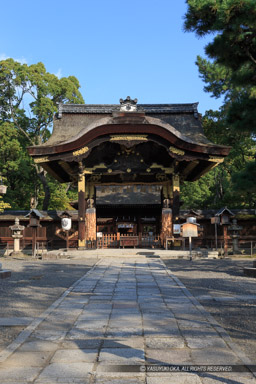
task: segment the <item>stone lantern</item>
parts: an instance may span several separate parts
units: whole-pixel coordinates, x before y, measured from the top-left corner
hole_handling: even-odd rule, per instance
[[[37,209],[31,209],[30,213],[27,215],[25,216],[29,216],[29,223],[28,227],[31,227],[32,229],[32,255],[34,258],[36,254],[36,250],[37,232],[37,228],[42,226],[40,224],[40,219],[44,217]]]
[[[231,233],[231,235],[230,235],[232,239],[233,245],[233,254],[241,253],[240,252],[238,246],[238,240],[240,236],[239,233],[242,229],[243,227],[237,225],[237,220],[235,219],[233,219],[231,224],[228,229]]]
[[[14,240],[14,250],[11,255],[14,256],[21,254],[20,247],[20,240],[23,236],[23,234],[22,233],[25,227],[19,224],[19,219],[16,217],[14,225],[9,227],[10,228],[12,232],[12,236]]]
[[[223,227],[223,231],[224,249],[224,257],[227,257],[228,255],[228,227],[230,224],[230,218],[235,216],[234,215],[227,207],[225,207],[221,209],[215,214],[215,216],[220,218],[220,225],[224,226]]]

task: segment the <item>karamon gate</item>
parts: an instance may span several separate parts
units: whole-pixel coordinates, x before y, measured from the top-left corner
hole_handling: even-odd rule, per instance
[[[191,104],[137,104],[137,100],[132,100],[128,96],[126,100],[120,100],[120,105],[90,105],[60,104],[58,114],[55,116],[53,134],[44,145],[29,147],[29,152],[35,162],[39,164],[61,183],[70,182],[78,184],[78,247],[84,247],[88,241],[94,241],[104,233],[117,234],[124,238],[130,236],[130,241],[127,245],[138,245],[136,241],[132,243],[133,239],[158,236],[163,246],[167,237],[173,236],[173,224],[179,223],[180,197],[180,184],[184,181],[193,182],[223,161],[230,151],[229,147],[212,144],[204,135],[197,109],[197,103]]]

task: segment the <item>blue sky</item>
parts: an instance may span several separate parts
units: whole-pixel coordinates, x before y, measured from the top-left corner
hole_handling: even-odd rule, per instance
[[[100,104],[119,103],[119,99],[127,96],[136,97],[139,103],[186,103],[199,101],[199,110],[202,114],[206,109],[217,109],[222,103],[203,91],[204,84],[199,76],[195,62],[197,54],[204,55],[204,47],[209,39],[199,39],[192,33],[183,33],[183,18],[186,11],[186,0],[131,0],[127,1],[115,0],[75,0],[71,1],[61,0],[1,0],[0,47],[0,59],[11,57],[25,62],[29,65],[40,61],[45,64],[47,71],[62,76],[75,75],[81,84],[80,90],[87,104]]]

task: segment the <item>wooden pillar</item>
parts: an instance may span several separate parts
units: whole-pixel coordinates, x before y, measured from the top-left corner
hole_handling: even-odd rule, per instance
[[[95,186],[92,182],[91,184],[90,182],[88,190],[89,194],[89,201],[88,199],[89,206],[86,210],[86,230],[85,237],[87,242],[90,241],[96,242],[97,236],[96,212],[95,203]]]
[[[163,208],[162,211],[162,220],[161,237],[162,245],[165,247],[167,237],[172,237],[173,233],[172,229],[173,225],[172,220],[172,210],[169,208]]]
[[[180,207],[180,180],[179,175],[175,174],[174,174],[172,178],[173,194],[173,205],[172,210],[173,214],[173,218],[174,224],[176,221],[177,223],[179,219]]]
[[[228,257],[228,225],[224,224],[223,225],[223,230],[224,246],[224,257]]]
[[[37,227],[33,226],[35,227],[32,227],[32,256],[35,257],[36,255],[36,249],[37,233]]]
[[[86,241],[96,241],[97,236],[96,227],[96,209],[92,207],[86,209]]]
[[[78,185],[78,247],[85,247],[85,177],[83,174],[79,174]]]

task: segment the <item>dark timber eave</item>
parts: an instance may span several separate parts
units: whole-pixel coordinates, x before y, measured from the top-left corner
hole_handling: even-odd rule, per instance
[[[41,165],[58,180],[62,182],[77,180],[78,164],[82,162],[85,169],[89,168],[89,174],[99,174],[105,182],[114,178],[118,183],[129,179],[129,175],[124,175],[125,169],[114,172],[114,161],[117,162],[116,153],[125,148],[126,154],[124,160],[124,165],[128,160],[132,167],[130,172],[137,173],[137,180],[141,174],[141,181],[155,182],[155,175],[162,173],[172,174],[166,170],[171,168],[173,173],[179,173],[182,179],[192,181],[197,179],[224,160],[231,148],[227,146],[223,146],[212,143],[205,137],[197,110],[197,103],[189,104],[138,104],[136,112],[120,111],[120,105],[78,105],[68,104],[59,106],[59,113],[55,116],[53,134],[44,145],[29,147],[28,150],[35,162]],[[157,145],[160,150],[155,152],[156,156],[151,162],[147,159],[146,163],[148,168],[138,167],[136,156],[132,161],[129,148],[143,151],[140,153],[142,163],[147,158],[144,146],[148,151],[155,150]],[[102,148],[96,157],[97,148]],[[151,143],[147,147],[144,143]],[[92,158],[94,162],[95,168],[92,164]],[[105,157],[101,155],[105,152]]]

